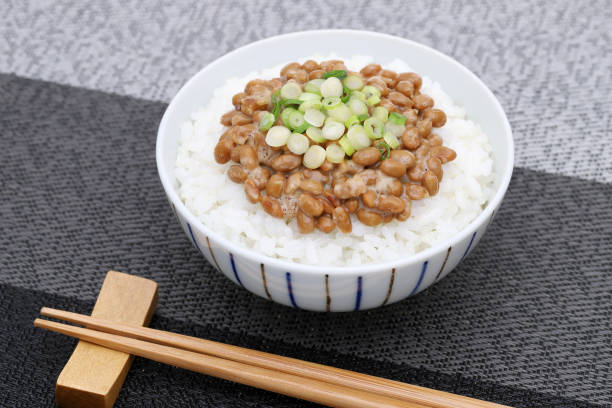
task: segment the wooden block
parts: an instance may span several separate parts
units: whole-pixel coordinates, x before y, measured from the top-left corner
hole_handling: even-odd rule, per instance
[[[56,402],[60,407],[69,408],[105,408],[112,407],[124,381],[133,359],[132,355],[112,350],[80,340],[57,380],[56,387]],[[157,283],[151,280],[115,271],[108,271],[91,316],[132,324],[148,325],[153,315],[157,301]]]

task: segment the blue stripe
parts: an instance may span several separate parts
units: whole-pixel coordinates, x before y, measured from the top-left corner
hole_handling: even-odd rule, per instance
[[[470,241],[464,253],[459,262],[460,262],[465,258],[469,251],[473,243],[475,237],[477,233],[477,231],[475,231],[472,236]]]
[[[230,256],[230,260],[233,272],[237,281],[240,286],[244,287],[244,286],[241,281],[235,264],[234,258],[232,253],[230,253],[229,256]]]
[[[291,303],[294,306],[292,307],[298,308],[297,304],[294,297],[292,289],[291,277],[291,273],[290,272],[286,272],[286,277],[288,292]]]
[[[409,295],[410,296],[414,295],[417,291],[421,284],[426,272],[428,264],[428,261],[425,261],[422,267],[421,273],[419,277],[418,281],[416,285],[412,291]]]
[[[199,247],[199,246],[192,229],[189,223],[187,223],[187,225],[190,235],[195,246],[198,250],[198,251],[202,252],[201,251]]]
[[[362,278],[363,277],[359,276],[357,282],[357,289],[356,300],[355,309],[353,310],[357,311],[360,309],[360,305],[362,296]]]

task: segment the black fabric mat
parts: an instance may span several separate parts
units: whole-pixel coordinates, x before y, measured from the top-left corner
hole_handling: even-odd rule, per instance
[[[94,305],[73,299],[4,285],[0,285],[3,294],[0,298],[0,349],[5,351],[9,358],[0,360],[0,406],[12,407],[54,406],[54,382],[77,341],[57,333],[45,332],[32,326],[32,321],[42,305],[71,309],[88,314]],[[483,378],[467,378],[461,375],[452,375],[433,372],[424,368],[391,362],[383,363],[369,359],[333,353],[271,341],[243,333],[234,333],[217,329],[208,325],[196,325],[156,316],[151,323],[151,327],[174,331],[326,364],[478,398],[517,407],[597,407],[598,405],[583,403],[555,396],[495,384]],[[318,405],[305,402],[160,364],[137,357],[117,401],[116,407],[165,407],[169,406],[210,407],[314,407]],[[37,384],[26,391],[22,388],[25,383]]]
[[[583,401],[612,406],[610,369],[612,351],[610,322],[612,254],[612,185],[517,168],[501,210],[479,246],[449,277],[412,299],[374,311],[338,315],[309,313],[280,306],[247,293],[213,270],[190,244],[173,217],[157,177],[154,158],[155,133],[164,104],[0,74],[0,162],[2,198],[0,202],[0,257],[2,292],[24,288],[62,296],[68,308],[92,304],[107,269],[115,269],[152,278],[160,284],[158,315],[168,320],[159,327],[194,330],[196,326],[234,338],[247,337],[275,352],[302,350],[306,359],[346,358],[346,367],[365,371],[378,369],[438,388],[436,381],[452,381],[503,390],[498,400],[505,402],[503,393],[519,394],[526,406],[554,406],[555,401]],[[47,362],[58,374],[62,364],[47,355],[31,354],[26,344],[21,355],[6,354],[15,379],[5,381],[15,389],[31,388],[32,368]],[[179,391],[187,394],[197,377],[142,361],[133,375],[164,377],[164,392],[176,399]],[[19,307],[36,313],[40,295],[12,295],[29,304]],[[54,375],[46,376],[35,384],[50,399]],[[51,335],[29,329],[23,338],[40,344]],[[8,350],[12,332],[1,332],[0,349]],[[255,397],[252,404],[276,406],[273,402]],[[23,394],[23,406],[32,406],[33,399]],[[133,401],[145,396],[134,387]],[[71,341],[64,339],[52,343],[54,348]],[[239,406],[212,401],[209,406]]]

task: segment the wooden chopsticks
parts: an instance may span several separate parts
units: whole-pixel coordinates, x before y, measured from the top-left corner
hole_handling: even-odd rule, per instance
[[[75,313],[48,308],[41,308],[42,315],[86,326],[82,328],[36,318],[33,325],[106,347],[194,371],[286,395],[334,407],[422,407],[439,408],[446,407],[469,408],[501,408],[505,406],[444,392],[286,357],[145,327],[122,324]]]

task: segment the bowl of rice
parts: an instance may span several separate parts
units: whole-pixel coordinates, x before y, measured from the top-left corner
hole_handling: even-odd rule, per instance
[[[171,206],[188,238],[212,265],[236,284],[257,295],[287,306],[314,311],[355,311],[384,306],[417,294],[446,276],[473,250],[486,231],[502,201],[512,174],[514,155],[512,132],[507,118],[497,98],[477,76],[452,58],[416,42],[384,34],[350,30],[318,30],[281,35],[256,42],[232,51],[204,67],[183,86],[169,104],[159,126],[156,149],[158,172]],[[288,62],[322,61],[341,59],[349,70],[357,72],[368,64],[376,63],[393,72],[415,72],[422,78],[421,91],[434,99],[434,107],[445,112],[447,121],[435,132],[456,155],[454,160],[444,165],[444,175],[434,196],[412,202],[410,217],[401,222],[394,219],[373,227],[354,221],[349,232],[316,230],[303,235],[294,220],[271,217],[261,205],[254,204],[245,197],[244,186],[230,181],[226,175],[231,163],[221,164],[215,161],[215,147],[224,128],[219,119],[232,107],[232,98],[255,78],[273,79]]]

